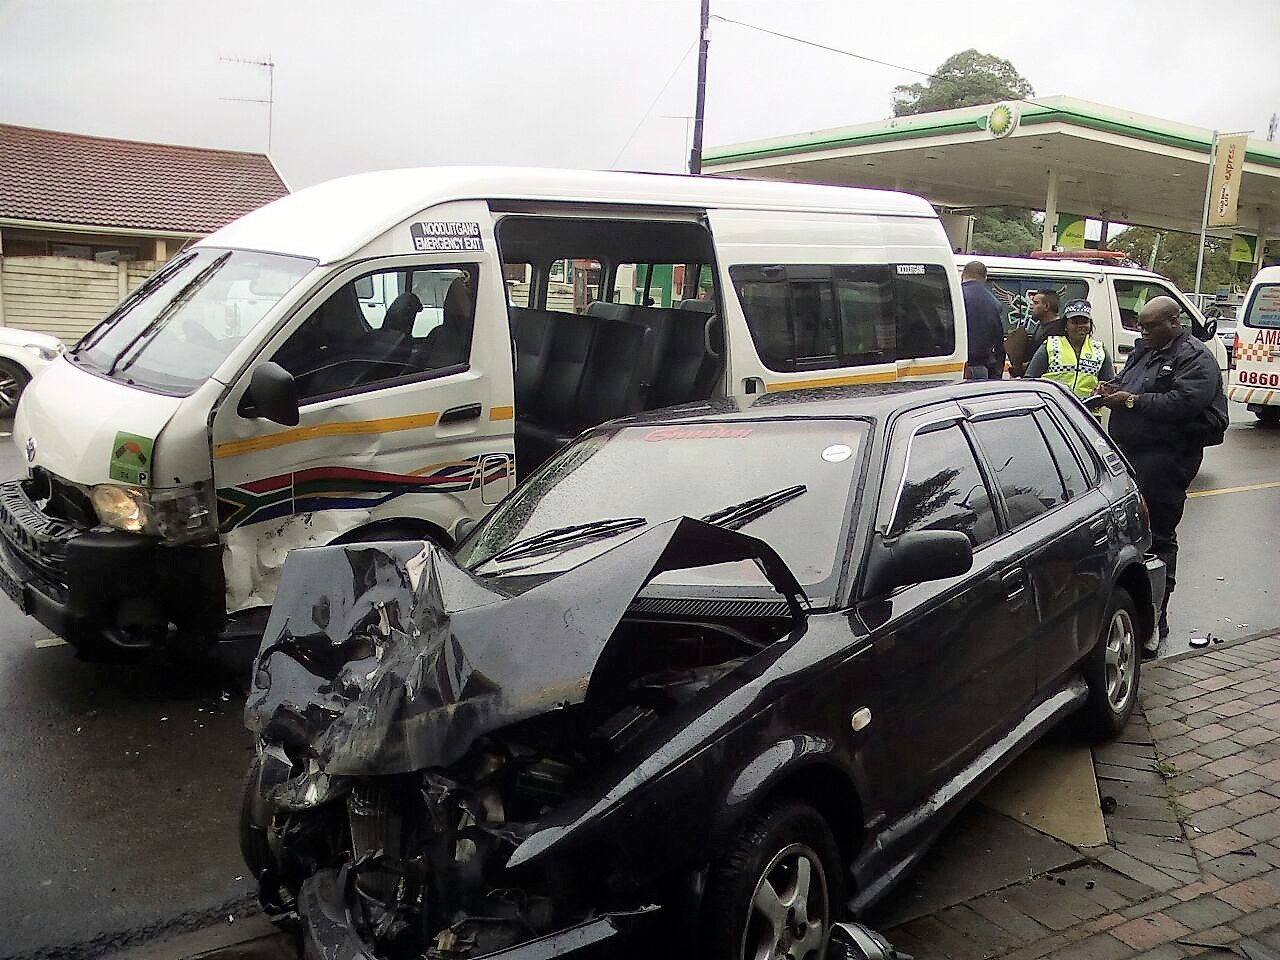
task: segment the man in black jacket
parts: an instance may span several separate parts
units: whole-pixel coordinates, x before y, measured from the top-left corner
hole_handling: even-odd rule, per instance
[[[1144,643],[1144,656],[1153,656],[1168,635],[1167,603],[1174,588],[1178,548],[1176,530],[1184,509],[1187,490],[1201,466],[1204,446],[1221,443],[1228,421],[1227,405],[1217,361],[1205,346],[1180,325],[1178,303],[1163,295],[1148,302],[1137,317],[1142,336],[1116,381],[1098,386],[1106,406],[1111,409],[1110,434],[1132,465],[1150,512],[1154,553],[1167,564],[1166,596],[1159,615],[1157,637]]]
[[[1002,380],[1005,366],[1004,335],[999,303],[986,285],[987,272],[984,263],[975,260],[965,264],[961,276],[963,297],[966,316],[968,347],[968,356],[965,375],[970,380]]]

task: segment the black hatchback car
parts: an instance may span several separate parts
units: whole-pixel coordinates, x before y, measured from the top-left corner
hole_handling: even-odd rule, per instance
[[[1121,728],[1135,704],[1142,644],[1165,586],[1161,562],[1148,558],[1148,515],[1124,461],[1090,415],[1055,384],[1021,382],[912,388],[901,385],[775,395],[680,408],[602,425],[565,447],[486,518],[453,554],[426,542],[334,546],[291,553],[259,657],[245,716],[260,745],[244,793],[242,844],[269,913],[300,926],[307,958],[536,958],[597,949],[615,957],[622,943],[666,930],[661,949],[721,960],[819,959],[832,920],[867,906],[903,874],[964,801],[1052,724],[1081,709],[1103,736]]]

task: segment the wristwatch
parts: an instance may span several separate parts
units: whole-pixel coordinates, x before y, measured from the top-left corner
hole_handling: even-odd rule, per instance
[[[1135,405],[1135,401],[1136,399],[1134,395],[1131,395],[1126,398],[1124,402],[1124,406],[1129,409],[1133,409]]]

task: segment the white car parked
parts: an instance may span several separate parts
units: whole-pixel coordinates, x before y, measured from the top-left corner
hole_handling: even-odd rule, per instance
[[[65,345],[57,338],[46,334],[0,326],[0,417],[7,417],[12,415],[25,388],[34,377],[66,350]]]

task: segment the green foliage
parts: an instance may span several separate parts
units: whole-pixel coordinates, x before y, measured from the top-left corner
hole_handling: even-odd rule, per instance
[[[974,252],[980,254],[1022,256],[1040,248],[1042,227],[1033,217],[1030,211],[1008,207],[985,208],[975,215],[972,248]]]
[[[1194,288],[1199,238],[1198,234],[1188,234],[1143,227],[1130,227],[1107,243],[1109,249],[1124,251],[1135,262],[1173,280],[1181,290],[1190,291]],[[1208,237],[1206,242],[1201,292],[1211,292],[1221,285],[1239,285],[1236,272],[1245,270],[1245,265],[1235,265],[1229,260],[1230,242]],[[1155,252],[1154,264],[1152,260],[1153,248]]]
[[[895,117],[1034,96],[1034,90],[1009,61],[974,49],[969,49],[953,55],[941,64],[928,82],[896,86],[893,92],[893,113]]]

